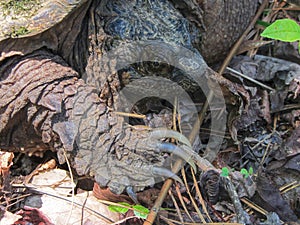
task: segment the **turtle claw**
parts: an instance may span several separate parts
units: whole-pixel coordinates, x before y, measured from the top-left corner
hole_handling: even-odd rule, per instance
[[[176,181],[177,181],[182,184],[184,184],[181,178],[179,177],[174,173],[170,170],[166,169],[167,168],[157,167],[153,166],[152,169],[152,174],[156,176],[171,178]]]
[[[180,133],[176,131],[162,128],[158,128],[151,131],[151,137],[156,139],[169,138],[173,138],[182,143],[184,145],[180,146],[177,146],[171,143],[165,143],[167,142],[159,143],[157,148],[161,151],[169,153],[173,153],[173,154],[178,156],[183,159],[188,163],[189,163],[195,172],[197,171],[194,161],[194,153],[190,142],[185,136]]]
[[[167,138],[173,138],[182,143],[192,148],[190,141],[183,135],[180,133],[176,131],[168,129],[160,128],[158,128],[151,131],[151,137],[156,139]]]
[[[186,146],[185,148],[182,148],[171,143],[167,143],[163,142],[165,143],[159,143],[158,148],[160,150],[163,152],[172,153],[177,156],[183,159],[184,159],[193,169],[195,173],[197,171],[196,166],[193,159],[193,150],[190,148]]]
[[[126,189],[126,191],[128,195],[133,201],[135,204],[139,204],[136,193],[134,190],[135,189],[131,186],[127,186]]]
[[[170,178],[183,184],[182,179],[172,171],[170,169],[170,165],[172,162],[172,156],[167,156],[160,153],[167,153],[180,158],[189,164],[196,172],[195,157],[196,153],[192,150],[191,145],[187,138],[181,134],[175,131],[165,129],[145,130],[134,130],[129,127],[124,131],[124,135],[119,136],[120,139],[115,140],[113,151],[110,151],[106,154],[102,154],[97,158],[91,159],[93,163],[90,172],[91,174],[95,174],[95,180],[101,186],[108,186],[112,192],[119,194],[126,191],[133,201],[137,203],[137,199],[135,192],[143,190],[145,187],[152,186],[157,182],[159,182],[167,178]],[[178,145],[162,141],[165,138],[173,138],[179,142]],[[109,150],[111,142],[107,142],[108,148]],[[78,168],[82,165],[87,162],[81,162]],[[82,156],[77,158],[82,160]]]

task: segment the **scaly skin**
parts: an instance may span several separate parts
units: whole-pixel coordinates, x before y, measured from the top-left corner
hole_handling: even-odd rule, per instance
[[[163,176],[173,176],[178,179],[176,175],[163,168],[169,165],[159,152],[168,151],[169,146],[163,146],[159,140],[162,137],[168,137],[168,133],[158,136],[146,130],[142,131],[124,127],[123,119],[113,113],[99,97],[95,88],[85,84],[83,80],[77,78],[78,74],[72,69],[59,57],[45,51],[37,51],[27,56],[15,59],[3,67],[5,80],[0,83],[2,91],[0,104],[1,108],[0,147],[5,150],[30,152],[50,149],[57,152],[60,163],[65,163],[65,156],[71,161],[71,165],[79,175],[91,175],[102,186],[108,186],[116,193],[121,193],[125,187],[132,186],[137,190],[154,184],[156,178]],[[170,133],[169,137],[176,137]],[[187,152],[181,151],[188,156]]]
[[[57,152],[60,163],[64,163],[66,156],[70,161],[72,166],[79,175],[88,175],[94,177],[99,186],[108,186],[114,193],[120,193],[127,187],[133,186],[137,191],[153,184],[162,177],[179,178],[169,170],[172,158],[162,156],[162,152],[174,153],[189,163],[194,167],[194,163],[188,159],[193,156],[190,145],[180,133],[165,132],[157,133],[147,130],[137,130],[131,127],[120,117],[114,114],[121,87],[122,81],[116,72],[108,73],[107,69],[112,62],[103,61],[103,55],[114,46],[133,40],[157,40],[191,49],[197,56],[191,60],[198,63],[202,69],[200,76],[206,77],[215,75],[213,71],[204,63],[197,49],[198,37],[190,34],[190,27],[196,34],[199,30],[182,16],[180,12],[166,1],[152,1],[153,5],[145,4],[138,5],[137,11],[132,11],[135,1],[126,2],[121,8],[125,7],[126,13],[118,15],[118,9],[111,6],[113,1],[88,1],[50,30],[29,38],[1,41],[0,46],[2,50],[0,70],[0,148],[5,150],[31,152],[50,150]],[[123,22],[129,21],[130,26],[125,26],[126,29],[135,28],[131,33],[122,33],[117,22],[113,23],[119,16]],[[171,137],[179,140],[180,148],[160,142],[163,137]],[[135,71],[143,76],[151,74],[152,69],[151,65],[145,65],[145,69]],[[153,22],[150,20],[145,23],[144,14],[152,10]],[[174,74],[155,70],[155,75],[168,75],[172,80]],[[183,58],[177,54],[178,63]],[[189,64],[183,68],[189,70]],[[178,80],[181,84],[183,76]],[[133,73],[130,78],[135,78]]]

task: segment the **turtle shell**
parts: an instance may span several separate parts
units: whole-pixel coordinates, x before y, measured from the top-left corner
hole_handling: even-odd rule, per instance
[[[25,55],[44,47],[49,49],[54,52],[58,52],[63,48],[68,49],[80,31],[83,19],[89,6],[90,0],[1,0],[0,5],[0,63],[7,58],[18,55]],[[60,44],[59,40],[67,37],[68,35],[68,40],[64,43]],[[76,29],[71,29],[72,24],[77,24]]]
[[[80,6],[85,0],[19,0],[4,0],[0,2],[0,41],[9,38],[18,38],[28,36],[32,36],[42,32],[52,27],[56,24],[63,20],[67,15]]]

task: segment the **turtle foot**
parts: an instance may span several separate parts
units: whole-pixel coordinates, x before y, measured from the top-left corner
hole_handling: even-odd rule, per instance
[[[176,131],[164,129],[144,130],[126,129],[123,135],[116,140],[111,147],[109,152],[101,157],[103,158],[100,160],[95,157],[90,168],[91,174],[95,176],[95,180],[101,187],[108,186],[112,192],[119,194],[128,189],[135,191],[143,190],[145,187],[154,185],[156,183],[168,178],[171,178],[181,183],[182,181],[173,171],[172,173],[171,165],[179,158],[186,162],[196,171],[196,167],[193,159],[194,154],[190,143],[186,137]],[[172,138],[177,144],[170,143],[165,141],[166,138]]]

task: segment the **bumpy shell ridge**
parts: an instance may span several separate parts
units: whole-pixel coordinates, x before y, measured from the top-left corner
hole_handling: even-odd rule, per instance
[[[88,0],[21,0],[17,1],[13,0],[5,0],[0,2],[0,42],[6,39],[11,38],[17,38],[36,35],[52,27],[61,21],[71,12]]]

